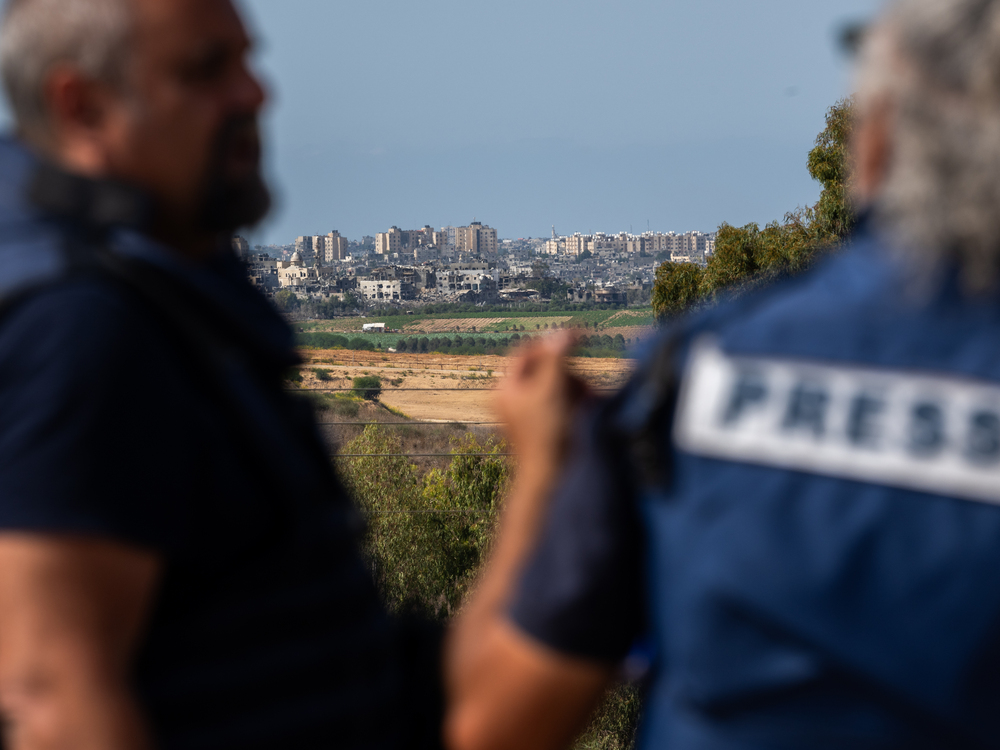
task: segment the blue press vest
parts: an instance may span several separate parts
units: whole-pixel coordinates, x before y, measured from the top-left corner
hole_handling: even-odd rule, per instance
[[[809,274],[703,315],[683,333],[679,350],[681,395],[672,424],[672,473],[664,489],[645,492],[641,505],[648,547],[648,601],[657,658],[641,731],[641,747],[694,749],[1000,747],[1000,438],[1000,301],[995,294],[980,299],[963,295],[953,276],[944,278],[934,293],[921,299],[877,241],[869,236]]]

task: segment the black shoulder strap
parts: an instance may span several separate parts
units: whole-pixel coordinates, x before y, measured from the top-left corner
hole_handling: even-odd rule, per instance
[[[669,482],[672,474],[672,455],[670,443],[671,426],[679,390],[676,360],[681,336],[673,335],[661,342],[654,355],[622,391],[604,404],[598,416],[598,432],[602,441],[601,450],[621,468],[620,480],[635,490],[661,488]]]

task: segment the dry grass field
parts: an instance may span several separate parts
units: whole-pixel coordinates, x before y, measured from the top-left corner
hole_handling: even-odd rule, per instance
[[[511,361],[509,357],[400,353],[381,353],[313,349],[301,351],[306,363],[302,370],[302,390],[349,389],[353,378],[364,375],[378,375],[383,382],[382,403],[414,420],[445,423],[454,422],[488,422],[493,420],[490,391],[499,383]],[[633,360],[615,359],[570,358],[571,368],[594,388],[613,389],[623,385],[634,367]],[[330,380],[319,380],[313,369],[323,370]]]

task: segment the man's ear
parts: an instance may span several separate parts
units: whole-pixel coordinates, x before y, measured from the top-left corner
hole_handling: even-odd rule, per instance
[[[79,70],[69,65],[56,65],[48,74],[43,88],[48,124],[44,146],[51,156],[71,169],[85,173],[98,173],[104,168],[106,157],[104,143],[109,134],[111,108],[113,104],[113,94],[106,85],[82,75]]]
[[[855,122],[851,142],[853,174],[853,199],[859,207],[868,206],[875,202],[889,171],[892,154],[892,134],[893,108],[887,100],[883,99],[863,107]]]

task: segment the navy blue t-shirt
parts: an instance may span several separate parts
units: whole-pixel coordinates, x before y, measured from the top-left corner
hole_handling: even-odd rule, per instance
[[[65,246],[85,233],[78,223],[38,212],[17,188],[31,172],[33,160],[14,144],[2,142],[0,194],[0,296],[10,300],[0,317],[0,526],[1,530],[76,534],[109,539],[159,553],[166,571],[136,658],[133,679],[159,748],[397,747],[408,742],[399,648],[358,550],[359,516],[338,483],[308,406],[290,398],[282,386],[285,369],[297,361],[290,329],[248,281],[241,263],[227,251],[205,265],[189,265],[133,230],[115,230],[108,241],[115,253],[152,272],[210,334],[214,355],[206,359],[146,292],[91,268],[75,272],[64,264]]]
[[[621,397],[582,431],[577,453],[555,497],[540,547],[529,563],[509,611],[524,632],[568,654],[602,661],[622,657],[635,637],[648,637],[655,654],[641,732],[641,746],[683,748],[1000,747],[1000,399],[1000,303],[995,296],[964,295],[955,274],[945,274],[936,286],[916,287],[887,248],[868,236],[807,275],[703,314],[660,338]],[[673,380],[676,414],[657,429],[664,471],[658,481],[647,480],[634,448],[654,405],[648,397],[653,376]],[[669,346],[672,367],[656,368]]]

